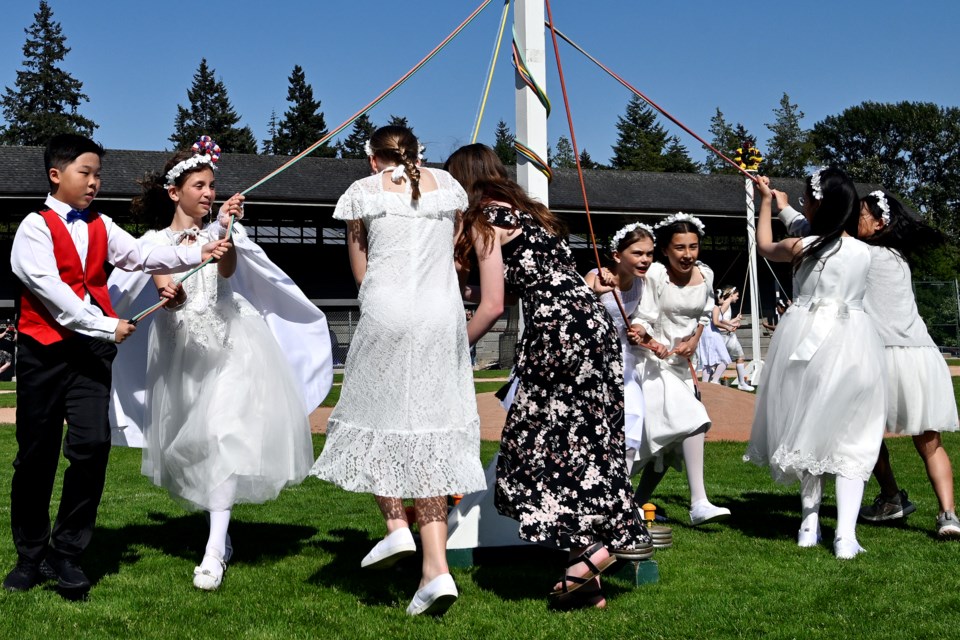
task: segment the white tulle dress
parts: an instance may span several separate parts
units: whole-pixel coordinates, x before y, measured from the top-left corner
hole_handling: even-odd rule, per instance
[[[758,394],[750,442],[744,458],[759,465],[769,465],[773,479],[787,484],[799,479],[804,472],[814,475],[831,474],[867,481],[878,457],[886,419],[885,367],[883,360],[883,345],[872,320],[864,313],[863,302],[871,259],[869,246],[855,239],[844,236],[824,251],[825,258],[805,260],[794,276],[794,301],[780,320],[769,349],[764,370],[764,382]],[[805,247],[817,238],[811,235],[803,239]]]
[[[624,367],[624,403],[625,418],[624,422],[626,444],[628,448],[640,450],[644,419],[644,401],[636,368],[641,348],[630,344],[627,339],[626,326],[619,307],[612,293],[608,292],[600,295],[600,300],[613,320],[618,332],[622,348]],[[634,284],[628,291],[617,291],[628,317],[634,313],[642,297],[645,279],[639,277],[634,279]],[[589,273],[598,274],[595,269]]]
[[[309,422],[301,381],[296,378],[290,363],[260,312],[230,286],[232,278],[221,278],[214,263],[184,281],[187,302],[174,312],[162,309],[150,316],[143,423],[144,430],[142,473],[188,507],[212,511],[225,510],[237,503],[260,503],[276,497],[282,488],[299,483],[307,476],[314,457]],[[141,241],[175,245],[180,235],[168,229],[148,232]],[[204,244],[217,238],[218,225],[200,231],[196,241]],[[248,243],[244,229],[237,224],[233,236],[238,248]],[[126,375],[123,363],[115,366],[115,375]],[[320,323],[324,317],[314,308]]]
[[[710,419],[703,404],[695,397],[694,383],[687,358],[674,355],[662,360],[648,350],[642,348],[636,370],[640,381],[645,405],[644,428],[635,468],[641,468],[653,460],[658,470],[663,468],[665,462],[680,462],[682,441],[697,432],[709,429]],[[672,349],[681,341],[694,334],[699,324],[708,325],[714,304],[712,292],[714,272],[706,265],[698,261],[697,266],[705,281],[696,285],[678,286],[670,282],[665,266],[658,262],[651,265],[647,272],[644,294],[637,309],[631,317],[632,324],[641,324],[654,340]]]
[[[725,338],[713,323],[711,315],[710,322],[704,328],[696,349],[697,368],[716,367],[723,369],[732,361],[727,349]]]
[[[890,432],[909,435],[919,435],[925,431],[948,432],[958,430],[958,414],[951,376],[945,361],[935,344],[918,312],[913,291],[910,267],[900,254],[887,248],[871,246],[870,251],[872,259],[864,302],[864,310],[874,321],[883,343],[886,369],[887,407],[886,429]]]
[[[311,473],[346,489],[388,497],[423,498],[478,491],[487,488],[479,454],[479,424],[463,306],[453,260],[453,244],[457,212],[467,209],[467,198],[462,188],[447,172],[423,168],[434,176],[439,188],[423,192],[418,203],[407,193],[384,191],[382,182],[390,177],[376,174],[353,183],[339,200],[333,216],[341,220],[362,220],[367,232],[367,269],[358,296],[362,312],[347,355],[341,397],[328,422],[326,444]]]

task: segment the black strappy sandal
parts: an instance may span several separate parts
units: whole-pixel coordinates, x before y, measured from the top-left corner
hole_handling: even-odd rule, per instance
[[[555,606],[562,608],[579,605],[578,590],[599,576],[613,565],[616,561],[616,557],[611,554],[606,559],[595,565],[589,558],[604,548],[603,542],[596,542],[580,555],[568,561],[566,569],[583,562],[588,568],[588,572],[582,576],[565,574],[561,582],[561,589],[550,592],[550,599]]]

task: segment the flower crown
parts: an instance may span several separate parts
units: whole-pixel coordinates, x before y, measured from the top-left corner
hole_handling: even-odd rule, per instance
[[[369,139],[364,142],[364,152],[367,157],[373,157],[375,154]],[[418,142],[418,152],[417,159],[421,162],[423,159],[423,153],[425,150],[424,146]]]
[[[811,192],[814,198],[818,201],[822,201],[823,197],[823,193],[821,183],[821,174],[829,167],[820,167],[810,175],[810,182]]]
[[[214,142],[210,136],[203,135],[194,144],[191,149],[195,155],[178,163],[166,173],[164,188],[175,186],[177,179],[185,172],[193,169],[203,164],[209,165],[211,169],[216,169],[216,163],[220,160],[221,151],[220,147]]]
[[[678,212],[662,220],[654,226],[655,230],[680,222],[688,222],[694,225],[698,230],[698,235],[703,236],[705,231],[705,225],[696,217],[682,212]]]
[[[620,244],[627,234],[638,229],[645,229],[652,237],[653,233],[653,228],[649,225],[640,222],[636,222],[625,226],[616,232],[611,239],[611,250],[616,251]]]
[[[878,207],[881,211],[881,218],[885,225],[889,225],[891,217],[890,214],[890,208],[889,203],[883,191],[879,190],[867,194],[876,198]]]

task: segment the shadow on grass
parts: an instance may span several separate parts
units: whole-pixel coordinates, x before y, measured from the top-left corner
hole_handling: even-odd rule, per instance
[[[419,583],[421,557],[419,553],[404,559],[389,569],[378,571],[362,570],[359,563],[379,539],[373,539],[365,529],[340,528],[327,531],[328,539],[310,542],[331,555],[332,559],[312,575],[307,581],[315,586],[334,587],[355,595],[363,604],[385,606],[407,601],[413,596]]]
[[[210,526],[202,512],[172,517],[166,514],[153,512],[147,516],[153,523],[129,525],[117,528],[97,527],[95,535],[85,556],[84,568],[92,582],[96,584],[104,576],[118,573],[122,565],[136,563],[140,558],[137,547],[143,546],[157,549],[166,555],[190,560],[198,563],[202,558]],[[299,525],[248,522],[236,520],[230,523],[230,537],[235,551],[231,563],[255,564],[299,553],[309,539],[317,534],[317,528]]]

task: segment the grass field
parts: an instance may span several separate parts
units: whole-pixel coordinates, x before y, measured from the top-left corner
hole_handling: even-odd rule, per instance
[[[392,571],[370,574],[359,571],[359,560],[384,531],[371,497],[351,494],[312,478],[268,504],[237,506],[231,531],[236,554],[219,593],[200,593],[191,587],[192,570],[202,553],[207,528],[202,516],[185,512],[139,474],[139,450],[114,449],[96,534],[84,562],[95,583],[89,602],[71,604],[43,587],[24,594],[1,593],[0,637],[139,638],[497,638],[868,638],[955,637],[957,597],[955,573],[960,557],[960,544],[938,542],[932,535],[937,506],[910,440],[897,438],[889,443],[900,481],[919,507],[903,527],[859,527],[859,538],[870,552],[850,562],[835,561],[827,545],[804,551],[793,543],[799,519],[797,489],[774,485],[765,471],[739,461],[744,444],[714,443],[707,446],[707,480],[713,501],[734,510],[729,523],[696,529],[686,525],[686,486],[682,474],[669,472],[659,491],[659,502],[674,519],[674,548],[657,552],[661,582],[634,589],[626,582],[608,580],[608,610],[555,613],[546,608],[545,594],[560,573],[559,565],[537,561],[535,554],[507,563],[453,570],[462,598],[443,619],[408,619],[403,611],[416,586],[418,565],[413,558]],[[14,429],[0,426],[0,459],[12,460],[15,450]],[[832,488],[828,482],[823,536],[830,541],[835,514]],[[8,568],[15,555],[8,533],[0,536],[0,555]],[[11,466],[1,465],[0,482],[9,488]],[[960,436],[947,436],[948,450],[957,453]],[[482,457],[490,459],[496,446],[485,442]],[[319,451],[324,440],[317,435],[314,448]],[[0,509],[9,518],[6,499]]]

